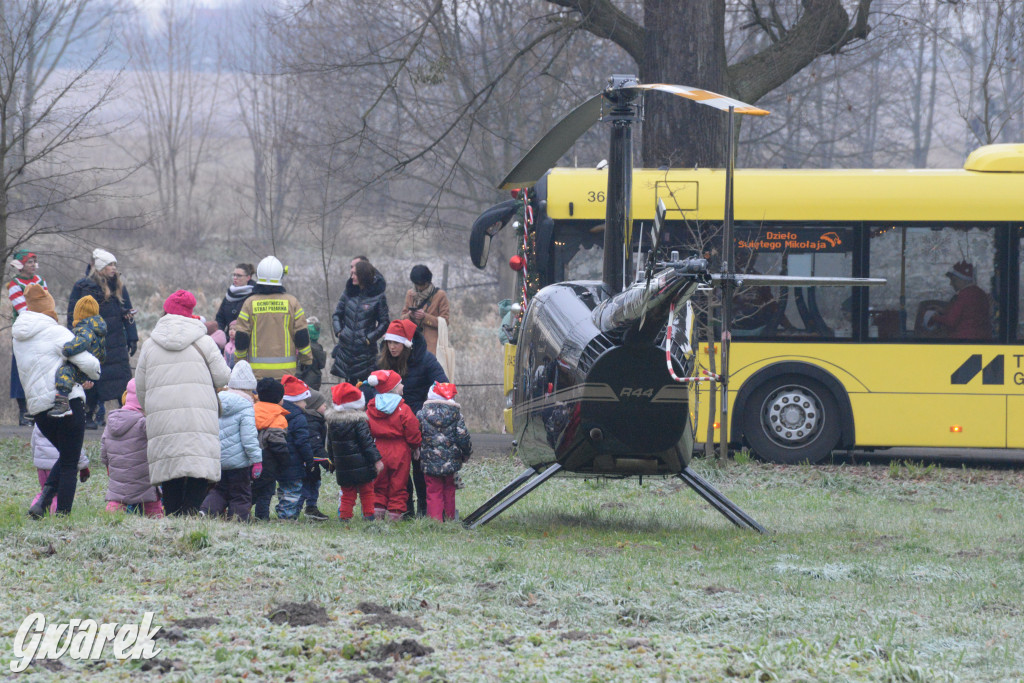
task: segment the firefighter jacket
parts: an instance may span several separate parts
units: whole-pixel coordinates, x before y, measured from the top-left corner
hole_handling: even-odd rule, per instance
[[[313,360],[306,322],[306,314],[295,297],[285,292],[282,286],[257,285],[243,306],[236,323],[235,361],[244,359],[249,362],[257,378],[270,377],[279,379],[285,374],[298,374],[298,366],[311,364]]]

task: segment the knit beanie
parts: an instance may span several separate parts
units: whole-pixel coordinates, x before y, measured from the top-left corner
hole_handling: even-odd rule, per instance
[[[27,287],[24,292],[27,310],[48,315],[55,320],[59,322],[55,310],[54,300],[47,290],[43,289],[39,284],[32,284]]]
[[[427,400],[446,400],[451,401],[457,393],[457,389],[454,383],[447,383],[435,382],[428,391]]]
[[[331,391],[331,395],[333,408],[337,411],[348,410],[361,410],[365,408],[365,398],[361,390],[347,382],[343,382],[334,386]]]
[[[292,375],[284,374],[281,380],[284,390],[284,400],[294,402],[302,401],[309,398],[311,394],[308,385],[300,379]]]
[[[77,325],[80,322],[85,319],[99,314],[99,307],[97,302],[92,295],[87,295],[78,300],[74,308],[73,317],[73,325]]]
[[[402,380],[401,376],[396,372],[389,370],[378,370],[371,373],[367,379],[367,383],[376,389],[377,393],[387,393],[394,389]]]
[[[256,390],[260,401],[275,404],[279,404],[284,396],[284,389],[280,381],[274,378],[266,377],[259,380],[256,386]]]
[[[116,263],[117,261],[116,257],[109,252],[100,248],[97,248],[92,251],[93,266],[95,270],[101,270],[111,263]]]
[[[401,343],[407,348],[411,348],[413,344],[413,338],[417,328],[417,324],[411,320],[405,319],[396,319],[391,322],[384,337],[384,341],[393,341]]]
[[[309,388],[308,390],[310,394],[309,398],[306,399],[306,409],[309,410],[315,411],[322,405],[326,404],[326,399],[323,394],[319,391]]]
[[[257,381],[249,363],[244,360],[239,360],[232,369],[227,388],[253,392],[257,390]]]
[[[177,290],[166,299],[163,305],[163,309],[165,313],[184,316],[184,317],[193,318],[193,310],[196,304],[196,300],[193,294],[186,290]]]

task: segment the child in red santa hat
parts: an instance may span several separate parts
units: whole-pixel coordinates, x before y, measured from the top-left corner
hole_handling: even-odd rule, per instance
[[[357,495],[360,501],[364,519],[371,520],[375,517],[375,506],[374,482],[384,466],[369,426],[364,395],[359,388],[344,382],[333,387],[330,394],[330,403],[324,416],[328,426],[328,449],[334,463],[337,481],[341,490],[339,504],[339,517],[343,522],[352,519]]]
[[[413,449],[419,448],[422,438],[419,422],[411,409],[402,400],[403,387],[402,378],[398,373],[390,370],[380,370],[372,372],[366,381],[379,392],[368,404],[367,413],[370,429],[382,458],[384,468],[375,480],[375,515],[381,519],[386,514],[392,520],[400,520],[407,508],[408,482]]]
[[[422,431],[422,443],[418,455],[426,482],[426,509],[428,516],[440,521],[456,519],[455,496],[456,487],[455,476],[472,453],[472,444],[459,404],[454,401],[457,390],[454,384],[435,382],[428,392],[427,398],[417,415]]]

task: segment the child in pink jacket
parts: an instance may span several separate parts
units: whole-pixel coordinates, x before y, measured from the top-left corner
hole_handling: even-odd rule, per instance
[[[149,517],[163,517],[163,510],[157,489],[150,482],[147,449],[146,419],[137,398],[135,380],[128,381],[124,402],[124,407],[109,413],[101,440],[101,461],[106,466],[109,478],[106,496],[107,503],[106,510],[112,512],[136,509],[141,505],[143,514]]]

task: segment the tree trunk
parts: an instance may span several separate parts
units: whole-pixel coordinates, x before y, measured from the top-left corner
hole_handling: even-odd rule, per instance
[[[644,0],[644,45],[639,77],[643,83],[668,83],[696,87],[722,93],[726,93],[725,14],[724,0]],[[655,91],[646,95],[641,147],[643,164],[648,167],[683,166],[720,167],[724,165],[728,119],[721,111]]]

